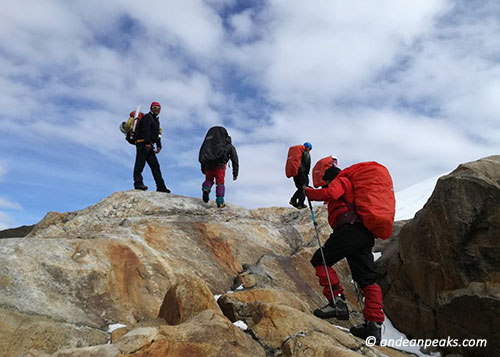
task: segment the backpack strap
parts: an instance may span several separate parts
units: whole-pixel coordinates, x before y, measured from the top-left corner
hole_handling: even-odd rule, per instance
[[[342,195],[339,200],[345,203],[348,208],[348,210],[339,216],[336,223],[335,228],[336,229],[342,225],[347,224],[354,224],[360,222],[361,222],[361,220],[358,214],[357,215],[356,207],[353,201],[352,205],[345,197],[345,195]],[[342,181],[343,180],[340,180],[341,184],[345,187]]]

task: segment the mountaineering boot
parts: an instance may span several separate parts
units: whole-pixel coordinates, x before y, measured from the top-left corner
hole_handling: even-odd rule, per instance
[[[217,206],[218,208],[222,208],[225,207],[224,198],[225,197],[217,197],[216,200]]]
[[[171,193],[171,192],[167,187],[163,187],[161,188],[157,188],[157,192]]]
[[[138,190],[142,190],[144,191],[148,189],[149,188],[142,183],[139,184],[135,184],[134,187],[134,189]]]
[[[289,204],[296,208],[297,208],[297,204],[291,199],[289,202]]]
[[[372,321],[365,321],[363,324],[356,326],[350,328],[350,333],[355,336],[365,340],[370,336],[375,337],[376,341],[376,345],[380,345],[381,335],[381,323],[376,322]]]
[[[203,193],[202,198],[203,202],[208,203],[209,199],[209,196],[210,190],[208,190],[204,188],[202,190]]]
[[[317,317],[324,319],[335,318],[339,320],[349,320],[349,313],[348,308],[345,302],[341,299],[337,299],[337,305],[333,299],[328,304],[321,308],[314,310],[313,314]]]

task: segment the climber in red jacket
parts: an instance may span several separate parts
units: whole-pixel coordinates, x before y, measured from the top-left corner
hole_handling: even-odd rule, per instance
[[[327,184],[327,188],[319,189],[305,188],[305,194],[312,201],[326,201],[328,209],[328,221],[334,231],[324,245],[323,249],[329,277],[332,284],[334,295],[339,297],[336,305],[335,300],[331,295],[325,269],[319,248],[311,258],[311,264],[315,267],[320,285],[324,287],[323,293],[329,301],[327,305],[314,311],[314,315],[321,318],[333,318],[347,320],[349,315],[342,287],[335,271],[331,266],[346,257],[352,273],[353,279],[359,284],[364,293],[365,299],[365,306],[363,312],[365,320],[364,324],[351,328],[350,332],[354,335],[365,339],[369,336],[375,336],[377,344],[381,341],[381,328],[384,318],[381,289],[376,282],[377,275],[372,252],[372,248],[374,244],[374,235],[364,226],[355,210],[354,201],[353,185],[347,177],[336,177],[341,170],[336,167],[331,167],[324,172],[323,179]]]

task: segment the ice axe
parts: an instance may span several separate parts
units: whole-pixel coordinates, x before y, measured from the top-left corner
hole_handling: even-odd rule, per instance
[[[326,261],[322,247],[317,226],[318,225],[316,221],[313,209],[310,199],[306,196],[308,201],[308,203],[312,217],[313,223],[315,230],[316,236],[321,254],[325,271],[331,295],[335,304],[336,307],[337,304],[337,299],[333,292],[333,290],[332,286],[328,272]]]

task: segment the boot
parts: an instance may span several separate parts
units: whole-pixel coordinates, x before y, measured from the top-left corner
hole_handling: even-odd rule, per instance
[[[209,199],[209,195],[210,191],[205,189],[202,189],[203,194],[202,197],[203,202],[208,203]]]
[[[142,190],[144,191],[148,189],[149,188],[142,183],[138,184],[134,184],[134,189],[138,190]]]
[[[328,304],[321,308],[314,310],[313,314],[317,317],[324,319],[335,318],[339,320],[349,320],[349,313],[348,308],[345,302],[341,299],[337,299],[337,305],[332,299]]]
[[[225,197],[217,197],[216,200],[217,206],[218,208],[222,208],[225,207],[224,198]]]
[[[380,345],[381,335],[381,323],[376,322],[372,321],[365,321],[363,324],[356,326],[350,328],[350,333],[355,336],[365,340],[370,336],[375,337],[376,341],[376,345]]]
[[[171,193],[171,191],[166,187],[162,187],[164,188],[157,188],[157,192]]]

